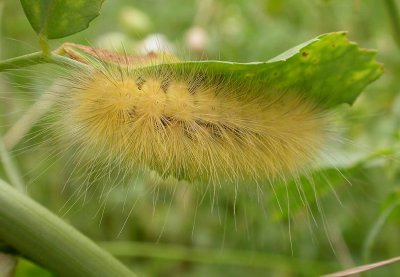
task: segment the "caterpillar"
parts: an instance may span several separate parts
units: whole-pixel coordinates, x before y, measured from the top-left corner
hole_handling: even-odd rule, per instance
[[[155,236],[159,239],[173,222],[167,224],[170,207],[176,203],[179,211],[187,208],[183,217],[192,219],[192,236],[197,221],[202,219],[196,214],[206,196],[210,196],[211,210],[217,213],[220,224],[229,229],[222,221],[232,213],[236,230],[249,234],[249,223],[236,225],[236,220],[248,222],[248,215],[262,214],[276,220],[287,220],[291,245],[292,217],[297,211],[309,223],[306,227],[316,224],[319,215],[325,230],[329,229],[319,200],[327,191],[334,189],[322,171],[320,179],[311,172],[326,155],[330,155],[331,142],[336,141],[339,135],[332,113],[324,97],[331,94],[321,91],[319,96],[317,90],[307,91],[308,86],[276,87],[267,80],[254,78],[237,78],[234,71],[223,72],[201,66],[183,67],[185,63],[167,54],[162,53],[139,57],[119,55],[104,50],[81,46],[81,50],[91,56],[86,59],[65,49],[69,57],[88,65],[83,67],[76,67],[62,75],[62,90],[50,89],[49,93],[55,96],[57,107],[49,116],[56,116],[59,129],[52,127],[56,136],[66,140],[60,144],[62,151],[56,156],[68,159],[65,166],[71,166],[61,184],[68,185],[70,195],[60,210],[65,214],[96,193],[101,205],[95,207],[95,214],[102,220],[107,203],[120,207],[125,217],[120,234],[133,213],[138,217],[161,220],[162,230]],[[129,179],[131,173],[143,172],[147,173],[147,169],[157,173],[157,177]],[[300,64],[314,63],[315,59],[309,50],[301,52]],[[170,177],[189,182],[163,182]],[[194,188],[204,191],[192,195]],[[72,180],[78,172],[78,183]],[[143,209],[138,208],[137,202],[142,202]],[[158,207],[159,202],[167,206],[163,208]],[[350,96],[345,102],[352,103]]]
[[[238,82],[230,76],[203,70],[181,71],[174,69],[172,65],[153,64],[145,67],[126,64],[107,64],[98,58],[89,62],[92,66],[88,69],[77,69],[67,84],[67,92],[62,98],[63,117],[64,127],[68,129],[75,142],[92,153],[102,153],[110,159],[119,161],[128,171],[134,168],[147,168],[155,171],[161,176],[211,184],[257,182],[280,180],[298,176],[307,172],[316,160],[320,157],[326,142],[332,134],[332,125],[327,112],[323,110],[303,92],[290,90],[276,90],[256,81]]]

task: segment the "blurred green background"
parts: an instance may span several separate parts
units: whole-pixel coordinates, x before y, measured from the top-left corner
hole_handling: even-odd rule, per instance
[[[400,255],[400,166],[397,153],[399,149],[400,89],[400,44],[396,46],[396,37],[392,22],[394,18],[386,4],[393,1],[400,7],[400,1],[352,0],[201,0],[196,1],[160,0],[109,0],[104,3],[101,15],[92,22],[89,29],[65,39],[50,41],[54,49],[66,41],[137,53],[157,47],[164,47],[182,57],[194,59],[215,59],[242,62],[265,61],[290,48],[323,33],[342,30],[349,30],[349,38],[363,47],[378,49],[378,60],[385,64],[385,75],[368,87],[352,108],[338,107],[337,120],[341,128],[342,142],[332,155],[336,157],[329,165],[322,168],[315,177],[318,201],[314,196],[311,183],[304,182],[308,205],[304,205],[295,187],[289,192],[290,217],[289,221],[286,192],[280,187],[275,188],[281,211],[270,186],[263,186],[264,195],[254,187],[241,187],[236,198],[234,188],[225,187],[214,194],[194,185],[170,181],[162,182],[153,176],[139,175],[123,182],[115,175],[88,181],[83,172],[75,172],[74,150],[65,149],[65,142],[48,127],[51,122],[51,115],[34,126],[30,132],[12,151],[31,196],[123,260],[140,276],[313,276]],[[38,66],[14,72],[0,75],[0,130],[4,135],[49,86],[57,68],[53,66]],[[1,25],[1,40],[0,53],[2,60],[38,50],[36,37],[17,0],[0,1]],[[24,259],[17,268],[17,276],[52,276]],[[365,276],[400,276],[400,265],[393,265],[371,272]],[[6,176],[1,168],[1,177]]]

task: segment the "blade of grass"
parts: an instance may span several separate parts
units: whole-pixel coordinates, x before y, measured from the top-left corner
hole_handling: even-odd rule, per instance
[[[400,200],[396,201],[384,209],[376,221],[372,226],[371,230],[368,233],[367,237],[365,241],[363,252],[363,257],[365,262],[368,262],[370,257],[371,250],[374,242],[380,231],[383,227],[388,218],[397,207],[400,207]]]
[[[114,255],[120,257],[143,257],[182,261],[220,265],[239,266],[254,267],[270,269],[283,272],[288,272],[303,273],[309,276],[315,276],[330,269],[334,271],[338,264],[326,262],[316,262],[276,255],[251,251],[247,252],[245,251],[221,249],[199,249],[182,246],[144,243],[127,241],[113,241],[111,242],[101,242],[99,245]]]

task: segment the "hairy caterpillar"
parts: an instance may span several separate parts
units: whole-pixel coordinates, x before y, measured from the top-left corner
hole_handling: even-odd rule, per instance
[[[179,72],[167,66],[155,65],[147,67],[112,65],[96,61],[95,66],[88,70],[78,70],[67,86],[69,91],[63,98],[63,108],[67,107],[63,120],[81,146],[103,153],[111,159],[119,160],[128,170],[135,167],[152,169],[165,177],[171,176],[189,181],[213,184],[224,182],[233,183],[270,181],[300,175],[306,172],[320,155],[324,145],[332,130],[332,125],[326,112],[321,109],[301,91],[282,91],[271,89],[254,81],[239,83],[227,76],[201,71]]]
[[[153,214],[144,217],[155,219],[161,216],[159,201],[167,203],[161,233],[155,235],[159,238],[170,225],[166,223],[171,205],[179,205],[178,211],[184,209],[189,222],[191,217],[192,233],[197,220],[197,210],[204,201],[205,196],[210,196],[211,209],[215,207],[221,225],[221,217],[226,218],[231,211],[235,220],[235,227],[250,235],[249,224],[236,226],[236,220],[249,220],[247,212],[254,209],[250,216],[261,213],[272,218],[288,219],[290,233],[293,214],[305,216],[308,223],[317,224],[314,210],[322,221],[325,230],[327,229],[319,198],[336,185],[325,179],[310,173],[320,165],[320,158],[331,157],[330,144],[337,141],[337,127],[333,124],[330,101],[352,103],[354,99],[353,82],[343,83],[343,88],[353,88],[353,92],[338,100],[332,97],[332,89],[320,85],[325,83],[314,81],[314,87],[300,84],[292,87],[293,80],[310,80],[306,78],[295,78],[282,82],[282,77],[296,72],[302,76],[315,64],[340,66],[335,55],[319,55],[310,48],[297,53],[296,69],[288,74],[273,69],[266,78],[248,69],[239,79],[234,65],[233,70],[221,70],[217,67],[202,66],[202,63],[183,62],[166,53],[150,54],[146,56],[120,55],[113,52],[67,43],[62,50],[73,59],[88,65],[80,66],[60,76],[67,81],[56,84],[49,91],[58,106],[47,118],[52,119],[55,114],[59,128],[53,128],[55,135],[62,139],[60,153],[51,153],[51,160],[55,157],[69,159],[64,162],[67,176],[61,180],[61,187],[67,184],[70,195],[61,208],[66,213],[97,191],[101,205],[93,205],[101,221],[108,201],[120,199],[114,204],[122,208],[125,222],[120,222],[121,232],[134,210],[135,218],[147,214],[153,203]],[[326,50],[341,53],[337,48],[344,35],[325,45]],[[365,76],[365,71],[356,76],[350,67],[343,66],[343,71],[349,70],[347,81],[352,81],[354,77]],[[157,177],[153,173],[144,178],[139,172],[146,172],[146,168],[157,172]],[[341,76],[337,74],[328,77],[329,83]],[[166,180],[169,176],[189,183]],[[254,208],[244,199],[250,195]],[[204,191],[196,195],[193,190],[199,188]],[[335,175],[342,174],[333,164]],[[141,209],[136,203],[142,201]],[[192,184],[201,184],[205,186],[193,186]],[[49,128],[39,130],[39,134]]]
[[[72,77],[61,100],[59,110],[63,124],[61,137],[67,129],[71,136],[65,136],[81,147],[77,153],[78,157],[81,153],[107,164],[108,169],[116,162],[124,175],[136,168],[149,168],[156,171],[163,177],[171,176],[197,183],[219,184],[224,183],[242,184],[240,193],[235,191],[235,197],[225,202],[223,196],[216,197],[223,204],[232,202],[235,223],[248,219],[246,215],[252,203],[242,203],[236,198],[251,182],[273,184],[272,189],[279,187],[279,180],[297,179],[300,175],[306,175],[329,144],[334,131],[329,114],[316,100],[308,96],[308,91],[299,89],[278,89],[253,81],[239,81],[232,76],[201,70],[179,72],[167,66],[155,66],[144,68],[126,66],[123,60],[115,67],[101,62],[90,69],[78,70]],[[294,185],[290,183],[284,188],[296,191],[295,198],[278,192],[275,198],[287,203],[289,234],[291,229],[290,224],[296,211],[293,204],[298,200],[309,218],[314,217],[310,204],[317,203],[318,213],[323,219],[323,213],[317,200],[307,201],[308,194],[317,199],[321,196],[314,187],[304,196],[308,185],[299,180]],[[306,51],[299,54],[312,63],[318,63],[320,57],[318,53]],[[111,178],[105,183],[107,198],[119,182]],[[255,227],[275,241],[280,241],[271,234],[271,226]],[[171,199],[164,202],[174,205],[183,194],[174,190]],[[135,209],[135,225],[139,216],[150,218],[143,210]],[[193,201],[195,213],[183,216],[196,219],[198,204]],[[98,172],[88,172],[95,178],[100,174],[108,174],[108,170]],[[77,168],[86,166],[80,160],[74,159]],[[170,225],[176,225],[176,218],[167,216]],[[261,240],[254,238],[252,232],[247,231],[247,235],[261,244]],[[337,67],[336,74],[350,76]],[[73,186],[79,196],[87,193]],[[326,180],[314,182],[320,189]],[[92,185],[91,180],[84,175],[84,183]],[[126,198],[128,205],[134,206],[132,198]],[[257,207],[252,214],[260,214],[261,208]],[[298,217],[301,227],[306,217]],[[157,207],[156,216],[162,213],[162,208]],[[231,229],[226,219],[223,228]],[[335,40],[329,47],[338,47]],[[130,182],[129,189],[138,183]],[[185,189],[182,182],[177,189]],[[267,191],[265,195],[272,195],[273,191]],[[251,219],[246,227],[252,227]],[[225,218],[232,214],[226,212]],[[358,78],[364,72],[358,72]],[[357,79],[354,73],[353,81]],[[304,245],[310,245],[308,240]],[[244,232],[239,231],[240,237]]]

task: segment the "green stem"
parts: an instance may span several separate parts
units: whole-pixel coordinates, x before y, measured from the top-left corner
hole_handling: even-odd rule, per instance
[[[56,96],[62,94],[60,93],[65,92],[65,88],[61,80],[57,80],[47,89],[47,91],[43,92],[39,99],[25,111],[23,115],[19,118],[3,136],[3,142],[6,150],[11,151],[25,136],[29,131],[51,107],[56,101]]]
[[[44,55],[49,56],[51,55],[51,52],[50,47],[48,43],[47,37],[45,35],[41,34],[39,34],[39,44],[40,48],[42,51]]]
[[[60,65],[69,66],[75,68],[85,69],[89,68],[89,66],[85,64],[69,58],[53,53],[52,53],[50,57],[50,61],[48,62]]]
[[[19,191],[23,193],[25,193],[25,187],[18,169],[14,162],[12,158],[9,154],[4,143],[2,138],[0,138],[0,159],[4,167],[5,173],[6,173],[11,184]]]
[[[337,264],[328,262],[322,262],[308,261],[303,259],[289,258],[286,256],[282,256],[264,253],[250,251],[246,251],[213,249],[201,249],[182,246],[144,243],[127,241],[114,241],[110,242],[102,242],[98,244],[115,256],[129,258],[144,257],[153,259],[157,258],[171,260],[220,265],[257,267],[260,268],[277,270],[283,272],[302,273],[307,276],[316,275],[331,270],[337,270]]]
[[[385,0],[384,2],[386,6],[392,26],[393,31],[393,35],[396,42],[399,47],[400,47],[400,19],[398,15],[398,12],[396,4],[394,0]]]
[[[372,247],[380,231],[389,217],[395,210],[398,207],[400,207],[400,200],[399,200],[397,201],[396,201],[390,205],[384,210],[376,221],[372,226],[372,227],[368,233],[367,237],[364,244],[363,251],[363,256],[364,262],[368,262],[370,258],[370,255]]]
[[[0,239],[37,263],[51,270],[59,276],[94,277],[102,277],[117,276],[121,277],[130,276],[135,276],[131,271],[107,252],[103,250],[93,242],[39,204],[26,196],[18,192],[2,180],[0,180]]]
[[[33,53],[5,60],[0,62],[0,71],[10,70],[11,69],[15,69],[32,65],[44,63],[48,62],[48,58],[41,52],[36,52],[34,53]]]
[[[84,68],[87,67],[85,64],[81,63],[69,58],[65,57],[52,53],[49,55],[47,55],[42,52],[37,52],[29,54],[9,59],[0,62],[0,72],[2,71],[16,69],[33,65],[47,63],[51,63],[61,65],[67,65],[67,66]]]

